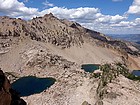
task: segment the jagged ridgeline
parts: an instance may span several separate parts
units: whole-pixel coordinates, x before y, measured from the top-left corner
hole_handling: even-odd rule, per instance
[[[12,18],[6,17],[8,16],[0,17],[0,47],[4,47],[3,48],[11,45],[12,44],[24,39],[25,38],[29,38],[33,40],[39,41],[52,44],[58,46],[62,48],[69,48],[72,46],[82,46],[82,45],[85,41],[85,39],[91,39],[88,41],[93,41],[98,45],[105,47],[121,50],[120,52],[126,52],[132,55],[134,55],[138,56],[140,52],[131,50],[124,42],[120,41],[113,40],[98,32],[87,29],[83,27],[79,24],[75,22],[71,22],[64,19],[59,19],[52,14],[50,13],[51,14],[47,14],[43,17],[38,17],[31,19],[33,20],[26,21],[19,18],[18,19]]]

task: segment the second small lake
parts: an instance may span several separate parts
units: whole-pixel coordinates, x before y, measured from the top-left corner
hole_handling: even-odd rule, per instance
[[[21,94],[19,95],[21,96],[28,96],[33,94],[42,92],[54,84],[56,80],[53,78],[38,78],[34,76],[29,76],[27,77],[23,77],[19,79],[12,84],[12,88]]]
[[[133,70],[132,74],[136,76],[140,76],[140,70]]]
[[[81,69],[84,69],[84,71],[92,73],[93,72],[98,69],[99,69],[99,66],[101,65],[95,64],[83,64],[81,67]]]

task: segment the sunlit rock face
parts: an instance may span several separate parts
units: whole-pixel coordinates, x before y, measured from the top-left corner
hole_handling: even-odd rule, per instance
[[[0,70],[0,105],[26,105],[26,102],[22,99],[20,99],[20,98],[17,93],[18,92],[16,92],[12,89],[10,84],[7,78],[7,76],[6,78],[2,70]]]

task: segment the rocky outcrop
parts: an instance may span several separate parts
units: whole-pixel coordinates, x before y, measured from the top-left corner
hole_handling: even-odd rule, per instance
[[[65,59],[61,56],[60,56],[50,53],[48,50],[38,47],[34,48],[31,48],[26,51],[22,54],[22,58],[25,59],[26,59],[26,61],[25,66],[31,68],[35,68],[35,67],[43,69],[47,68],[45,67],[49,68],[54,67],[52,68],[66,69],[70,68],[77,65],[75,64],[77,63],[69,61],[66,59]]]
[[[0,70],[0,105],[26,105],[26,102],[18,96],[18,93],[12,89],[10,84],[8,80],[5,76],[2,70]]]
[[[5,72],[5,75],[10,82],[10,84],[11,84],[20,78],[19,74],[18,74],[14,72]]]
[[[10,88],[11,88],[9,83],[5,76],[4,77],[4,73],[0,70],[0,105],[10,105],[11,103],[12,98],[10,94]]]

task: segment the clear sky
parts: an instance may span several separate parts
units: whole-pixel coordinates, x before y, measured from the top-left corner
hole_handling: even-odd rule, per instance
[[[22,18],[27,20],[37,16],[42,16],[46,14],[51,12],[52,13],[59,18],[64,18],[70,20],[75,21],[88,28],[94,30],[107,34],[140,34],[140,0],[0,0],[0,15],[2,16],[6,15],[11,17]]]

